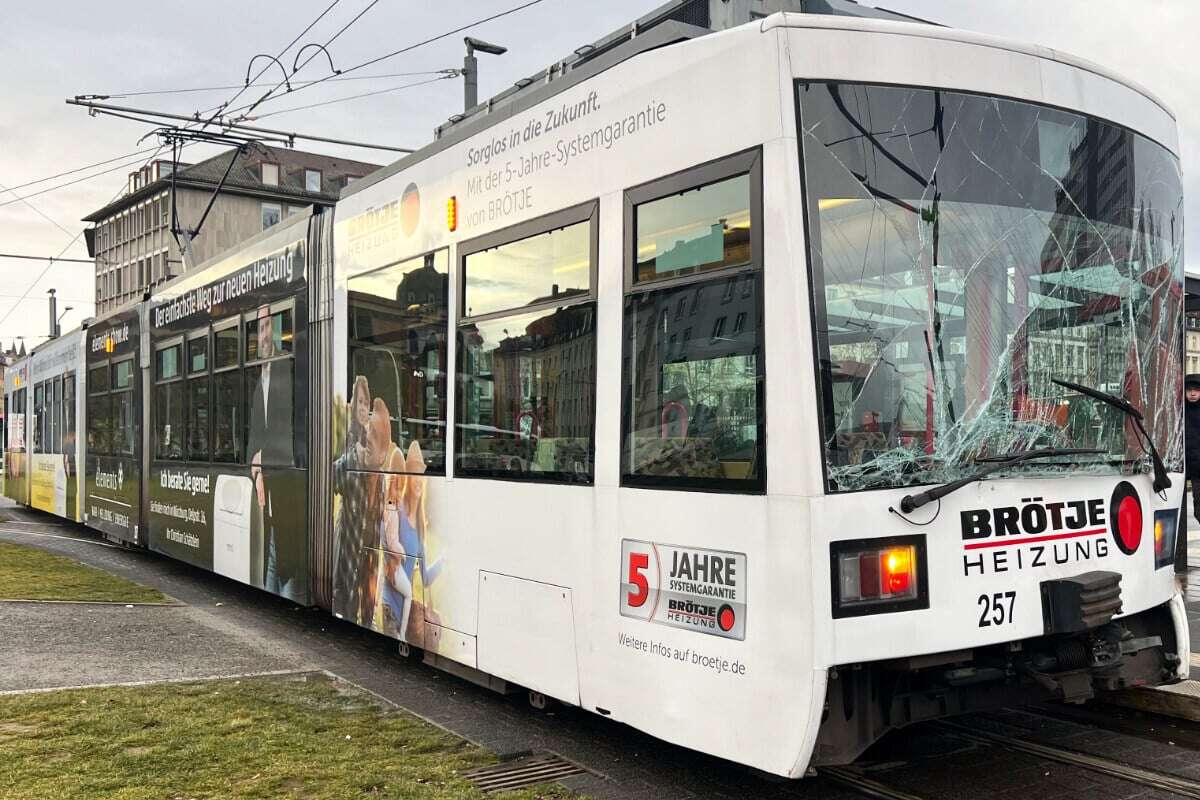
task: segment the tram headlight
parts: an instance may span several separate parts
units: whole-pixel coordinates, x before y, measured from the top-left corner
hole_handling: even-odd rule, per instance
[[[1173,563],[1177,539],[1178,525],[1178,511],[1173,509],[1156,511],[1154,515],[1154,536],[1155,570]]]
[[[891,537],[886,539],[833,542],[831,552],[834,582],[833,615],[839,617],[889,612],[928,607],[925,570],[925,537]]]

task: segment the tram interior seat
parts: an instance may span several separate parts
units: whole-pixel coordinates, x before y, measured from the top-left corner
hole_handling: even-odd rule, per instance
[[[636,438],[634,461],[638,466],[638,474],[670,477],[717,478],[727,477],[711,440],[706,438],[687,437],[647,438]]]

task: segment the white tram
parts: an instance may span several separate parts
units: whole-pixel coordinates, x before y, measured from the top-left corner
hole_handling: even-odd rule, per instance
[[[1175,120],[1155,97],[1098,67],[1055,52],[927,25],[779,13],[735,30],[694,38],[684,26],[662,25],[457,125],[428,147],[349,187],[333,214],[297,216],[157,292],[137,314],[145,423],[122,448],[142,460],[129,540],[332,612],[423,650],[427,661],[496,688],[517,685],[686,746],[787,776],[850,760],[891,727],[968,710],[1037,699],[1081,700],[1125,685],[1170,683],[1187,675],[1188,628],[1171,566],[1181,494],[1182,201]],[[89,375],[113,348],[110,320],[89,329]]]

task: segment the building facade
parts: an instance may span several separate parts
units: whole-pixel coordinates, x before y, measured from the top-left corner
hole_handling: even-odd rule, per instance
[[[379,165],[280,148],[253,148],[243,155],[231,150],[194,164],[179,164],[174,176],[174,192],[179,228],[190,230],[197,227],[232,158],[237,158],[200,231],[192,241],[195,263],[203,262],[308,206],[332,206],[345,186],[377,169]],[[185,272],[184,258],[172,229],[172,161],[157,161],[129,175],[127,190],[120,198],[83,219],[93,226],[85,231],[90,254],[95,260],[96,314],[103,314],[142,296],[146,290]]]

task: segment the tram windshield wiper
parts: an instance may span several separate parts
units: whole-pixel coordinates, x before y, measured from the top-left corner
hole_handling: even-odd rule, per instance
[[[1154,475],[1153,489],[1157,494],[1172,486],[1164,464],[1151,438],[1144,427],[1142,412],[1123,398],[1089,387],[1069,381],[1052,379],[1053,383],[1068,388],[1117,408],[1132,418],[1141,438],[1141,444],[1151,457]]]
[[[988,463],[972,475],[919,493],[907,495],[900,500],[900,508],[904,513],[908,513],[928,503],[941,498],[971,483],[981,480],[985,477],[1015,464],[1038,459],[1073,455],[1096,454],[1106,452],[1102,449],[1090,448],[1046,448],[1035,450],[1025,451],[987,458],[976,459],[976,463]]]

